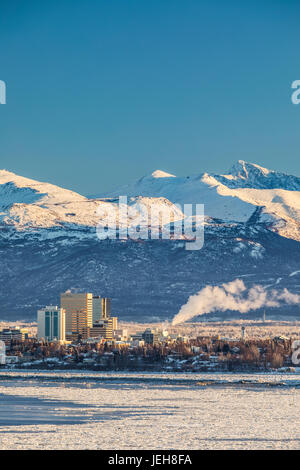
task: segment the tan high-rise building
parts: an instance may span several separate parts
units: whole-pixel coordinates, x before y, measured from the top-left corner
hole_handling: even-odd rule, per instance
[[[65,309],[66,327],[66,340],[76,340],[80,337],[82,337],[85,329],[93,326],[93,293],[78,293],[66,292],[61,295],[61,308]]]

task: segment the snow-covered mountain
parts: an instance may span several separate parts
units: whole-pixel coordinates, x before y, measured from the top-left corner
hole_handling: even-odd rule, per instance
[[[67,190],[51,184],[40,182],[19,176],[5,170],[0,170],[0,220],[3,225],[13,226],[17,230],[27,230],[35,228],[49,228],[55,226],[62,226],[66,224],[87,225],[94,224],[94,216],[99,203],[90,200],[72,191]]]
[[[254,215],[257,223],[266,223],[270,229],[285,237],[300,240],[300,178],[273,171],[268,170],[255,164],[247,163],[240,159],[226,175],[211,175],[207,173],[191,176],[179,177],[160,171],[155,171],[150,175],[144,177],[133,183],[121,187],[109,193],[110,196],[117,197],[124,194],[132,197],[136,196],[163,197],[177,204],[204,204],[206,217],[227,222],[248,222]]]
[[[230,188],[272,189],[281,189],[291,191],[300,191],[300,178],[282,173],[269,170],[258,165],[240,160],[231,167],[227,174],[218,175],[214,174],[210,175],[206,172],[195,175],[183,177],[179,177],[159,170],[154,171],[151,175],[145,176],[137,181],[121,187],[114,191],[109,192],[110,196],[116,195],[120,190],[129,195],[152,195],[163,190],[167,191],[176,188],[176,194],[171,196],[178,202],[180,202],[181,193],[184,189],[195,199],[201,189],[201,184],[197,187],[197,182],[203,183],[207,185],[215,185],[216,181]]]
[[[240,159],[237,163],[232,166],[227,175],[223,175],[216,177],[221,182],[232,188],[241,188],[264,189],[281,189],[291,191],[300,191],[300,178],[298,177],[266,169],[256,164],[246,162]]]
[[[203,173],[192,176],[180,177],[158,170],[151,174],[99,197],[88,198],[57,186],[21,177],[5,170],[0,172],[0,318],[35,317],[37,307],[59,302],[59,292],[75,287],[112,297],[115,313],[126,319],[144,320],[171,318],[189,296],[208,283],[217,284],[241,277],[250,285],[257,282],[266,286],[278,285],[300,293],[300,178],[268,170],[257,165],[239,161],[224,175]],[[173,204],[192,204],[200,203],[205,205],[205,243],[202,250],[187,252],[183,240],[98,240],[95,227],[99,224],[113,230],[117,220],[129,226],[148,224],[148,212],[154,208],[157,214],[174,208],[174,220],[184,218],[182,210]],[[131,212],[125,222],[118,210],[119,195],[127,196]],[[294,307],[286,310],[286,314],[298,314]]]
[[[178,177],[158,170],[134,183],[123,186],[100,198],[87,198],[76,193],[47,183],[42,183],[18,176],[5,170],[0,171],[0,223],[4,226],[12,226],[18,231],[28,231],[38,229],[58,228],[71,231],[95,227],[101,222],[101,216],[109,226],[115,224],[115,211],[118,211],[117,198],[121,195],[128,196],[130,205],[136,207],[141,213],[144,207],[161,206],[162,211],[166,205],[179,204],[204,204],[207,224],[212,224],[216,222],[235,223],[247,223],[254,215],[257,223],[265,223],[271,229],[288,238],[300,240],[300,178],[270,171],[257,165],[239,161],[227,175],[211,175],[204,173],[194,176]],[[142,217],[142,223],[148,223],[146,217]],[[129,218],[128,224],[135,222]]]

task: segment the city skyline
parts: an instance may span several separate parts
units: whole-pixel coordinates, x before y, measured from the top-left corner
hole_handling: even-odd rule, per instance
[[[299,25],[300,1],[289,0],[151,0],[100,0],[2,1],[0,18],[1,63],[0,74],[0,273],[1,299],[0,332],[0,450],[94,450],[98,463],[148,468],[160,465],[202,464],[203,450],[297,450],[300,442],[300,169],[299,146],[300,104]]]

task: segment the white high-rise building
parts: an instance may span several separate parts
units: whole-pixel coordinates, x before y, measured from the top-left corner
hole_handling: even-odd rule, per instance
[[[45,340],[50,341],[56,340],[65,341],[65,310],[56,306],[46,306],[46,307],[38,311],[37,317],[38,325],[38,339],[44,338]]]

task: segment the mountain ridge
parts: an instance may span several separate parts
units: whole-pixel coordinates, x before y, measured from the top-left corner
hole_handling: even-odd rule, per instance
[[[214,175],[204,172],[195,176],[180,177],[156,171],[134,183],[110,193],[106,197],[90,199],[72,191],[19,176],[7,171],[0,171],[0,304],[1,318],[12,319],[21,318],[34,319],[37,309],[46,305],[59,303],[59,294],[73,287],[111,297],[114,313],[122,319],[138,321],[156,321],[172,318],[189,297],[208,284],[216,286],[240,277],[249,288],[257,283],[268,289],[284,287],[299,295],[300,235],[300,203],[298,187],[298,178],[264,169],[258,165],[249,167],[240,160],[229,175]],[[139,223],[148,225],[147,212],[154,207],[159,211],[172,209],[179,220],[184,217],[182,210],[183,204],[205,203],[205,242],[202,250],[186,251],[184,236],[174,239],[97,239],[96,226],[100,223],[114,233],[119,195],[128,195],[128,205],[140,214]],[[287,306],[275,312],[281,315],[300,316],[297,307]],[[129,229],[137,222],[131,215],[126,222]],[[260,312],[250,312],[247,317],[257,316]],[[173,205],[179,203],[181,208]]]
[[[0,227],[13,227],[18,231],[28,231],[44,229],[54,229],[71,230],[73,234],[76,227],[82,232],[82,227],[86,227],[93,231],[97,225],[102,223],[99,213],[113,213],[118,210],[117,199],[120,195],[128,196],[129,204],[139,210],[143,201],[145,206],[157,206],[161,203],[164,208],[169,200],[171,204],[204,204],[207,223],[217,219],[226,223],[248,223],[260,207],[258,222],[268,224],[269,228],[284,237],[300,240],[300,178],[266,169],[258,165],[239,160],[231,169],[227,175],[217,175],[204,172],[193,176],[179,177],[158,169],[151,174],[97,198],[88,198],[77,193],[54,185],[25,178],[5,170],[0,170]],[[110,225],[114,226],[114,216],[105,220]]]

